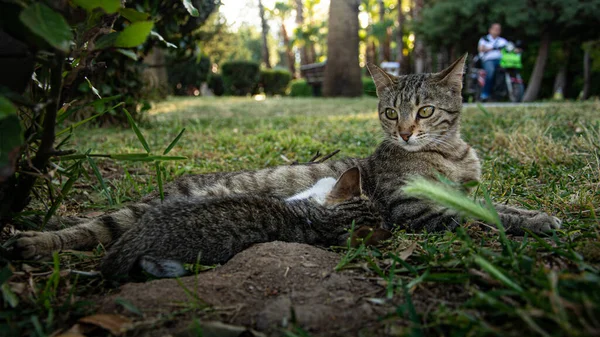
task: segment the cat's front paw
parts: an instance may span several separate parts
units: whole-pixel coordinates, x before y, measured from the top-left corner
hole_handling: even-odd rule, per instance
[[[545,213],[540,213],[530,218],[526,222],[526,228],[530,229],[533,233],[547,233],[561,228],[562,222],[560,219],[554,216],[551,216]]]
[[[32,259],[51,254],[52,252],[52,241],[49,236],[50,234],[46,232],[27,231],[19,233],[15,236],[15,241],[12,246],[12,250],[15,255],[23,259]]]

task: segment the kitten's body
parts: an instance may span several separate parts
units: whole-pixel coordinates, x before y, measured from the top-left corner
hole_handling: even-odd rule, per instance
[[[454,228],[461,223],[460,217],[453,211],[404,195],[401,190],[408,178],[417,175],[433,178],[440,174],[455,182],[460,183],[480,179],[480,163],[475,151],[460,138],[460,123],[462,76],[465,56],[443,71],[435,74],[421,74],[392,77],[375,66],[369,67],[377,87],[379,99],[379,117],[385,138],[372,155],[362,159],[346,159],[310,165],[281,166],[252,172],[220,173],[182,177],[166,187],[168,198],[180,196],[209,198],[248,193],[259,196],[289,197],[307,188],[322,178],[339,175],[346,170],[355,166],[359,167],[362,175],[364,193],[378,206],[388,228],[394,226],[414,231],[422,230],[437,231]],[[120,211],[91,220],[81,225],[55,232],[25,232],[17,242],[17,248],[21,250],[24,257],[31,257],[59,249],[88,248],[98,243],[109,244],[132,226],[139,217],[156,202],[156,195],[151,195],[138,204],[132,205]],[[509,231],[521,235],[526,228],[540,233],[560,227],[560,220],[542,212],[525,210],[503,205],[496,205],[500,218]]]
[[[237,253],[256,243],[275,241],[297,242],[327,246],[344,244],[353,223],[357,229],[364,226],[380,228],[383,221],[373,204],[367,198],[361,197],[360,174],[355,167],[344,173],[337,182],[331,178],[322,179],[312,188],[296,196],[294,200],[271,197],[260,197],[248,195],[235,195],[208,199],[200,197],[173,198],[158,207],[148,210],[133,228],[126,232],[109,250],[102,263],[102,271],[105,276],[127,274],[139,260],[142,268],[156,276],[163,277],[181,276],[184,271],[180,263],[193,263],[197,261],[208,265],[226,262]]]

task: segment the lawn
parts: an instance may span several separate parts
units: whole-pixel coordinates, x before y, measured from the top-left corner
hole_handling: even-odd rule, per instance
[[[496,335],[584,336],[600,334],[600,246],[599,242],[600,186],[600,102],[547,104],[542,106],[480,109],[476,107],[465,108],[462,117],[463,138],[477,150],[483,164],[483,176],[479,196],[487,189],[494,201],[511,203],[529,209],[540,209],[563,219],[563,228],[550,237],[531,236],[502,238],[495,232],[484,233],[468,224],[455,233],[409,234],[398,230],[389,244],[379,248],[340,249],[338,269],[353,269],[382,286],[376,300],[395,304],[395,309],[378,320],[386,334],[420,336],[426,335],[471,336]],[[376,111],[377,100],[373,98],[347,99],[308,99],[274,98],[258,101],[248,98],[174,98],[156,104],[140,127],[151,148],[160,153],[184,127],[186,132],[169,155],[186,156],[187,160],[165,163],[167,181],[186,174],[261,168],[295,161],[306,162],[317,152],[328,153],[340,149],[338,156],[368,156],[382,138]],[[0,329],[16,334],[47,335],[70,326],[80,318],[95,311],[91,296],[115,291],[101,277],[75,273],[71,270],[93,270],[104,250],[100,247],[93,253],[62,252],[51,262],[16,263],[13,277],[3,286],[4,308],[15,307],[3,312]],[[149,164],[98,160],[99,166],[111,196],[109,201],[92,173],[83,180],[59,212],[63,214],[100,212],[137,199],[156,188],[155,168]],[[82,127],[76,130],[70,148],[95,153],[141,153],[143,149],[132,129],[116,128],[95,129]],[[304,335],[301,326],[287,332],[289,336]],[[448,296],[433,295],[432,289],[442,289]]]

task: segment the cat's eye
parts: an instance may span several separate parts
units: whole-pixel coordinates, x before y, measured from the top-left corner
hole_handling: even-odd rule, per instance
[[[388,119],[394,120],[398,118],[398,115],[396,110],[391,108],[387,108],[385,111],[385,114]]]
[[[418,117],[421,118],[428,118],[432,116],[435,110],[436,109],[432,106],[427,106],[420,108],[418,112]]]

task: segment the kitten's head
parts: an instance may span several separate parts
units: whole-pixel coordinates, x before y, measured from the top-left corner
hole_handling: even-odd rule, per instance
[[[355,229],[350,243],[354,246],[366,239],[365,244],[373,244],[391,237],[391,233],[383,228],[384,221],[377,208],[372,201],[362,193],[360,172],[358,168],[354,167],[344,172],[337,181],[331,190],[326,196],[324,206],[334,210],[339,216],[338,220],[346,225],[350,225],[354,221]],[[344,234],[342,241],[348,237]]]
[[[436,147],[443,148],[450,145],[452,140],[458,135],[459,127],[459,117],[462,106],[462,98],[461,94],[464,66],[467,55],[466,54],[440,73],[402,75],[397,77],[388,74],[380,68],[372,64],[367,65],[374,81],[379,99],[379,116],[386,138],[408,151],[418,151],[425,148]]]

